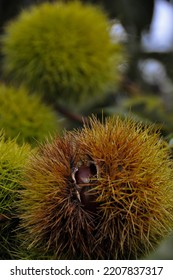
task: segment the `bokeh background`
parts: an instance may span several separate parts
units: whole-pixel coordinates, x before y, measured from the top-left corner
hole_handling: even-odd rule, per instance
[[[41,14],[35,22],[37,28],[30,28],[31,36],[29,37],[27,32],[19,26],[20,32],[15,34],[15,22],[26,9],[28,14],[32,11],[31,7],[38,6],[44,2],[59,2],[61,1],[27,0],[0,0],[0,129],[3,129],[7,137],[17,137],[19,143],[28,142],[33,146],[53,134],[60,133],[65,129],[69,130],[75,128],[81,127],[89,115],[96,114],[100,118],[112,115],[129,116],[147,123],[153,124],[159,128],[162,136],[173,150],[173,19],[173,0],[86,0],[80,1],[87,4],[104,14],[105,18],[95,20],[88,10],[85,15],[86,25],[75,10],[71,9],[68,15],[58,23],[59,27],[57,43],[64,38],[59,57],[68,53],[74,58],[73,63],[62,69],[58,64],[50,69],[52,80],[47,76],[46,67],[40,66],[38,58],[42,61],[47,56],[46,66],[52,57],[43,52],[42,46],[38,52],[36,64],[30,68],[30,76],[25,73],[29,64],[26,59],[34,60],[33,33],[39,43],[42,39],[42,34],[50,31],[54,24],[46,21],[46,15]],[[158,250],[145,258],[152,259],[173,259],[173,235],[163,241]],[[79,47],[73,50],[71,40],[65,35],[70,31],[77,39]],[[110,49],[107,37],[100,33],[99,28],[104,28],[102,21],[107,24],[106,30],[112,45]],[[82,54],[83,48],[88,57],[92,57],[92,63],[84,63]],[[56,76],[64,71],[67,77],[57,81]],[[76,64],[80,67],[82,75],[75,76]],[[48,53],[53,55],[55,50],[51,48],[52,44],[48,45]],[[114,72],[110,72],[106,60],[111,60],[110,66],[114,68]],[[42,31],[37,33],[38,22],[42,23]],[[25,22],[21,20],[21,26],[25,27]],[[51,43],[55,38],[52,32]],[[74,2],[74,0],[64,1],[63,2]],[[37,72],[37,64],[40,68]],[[79,14],[83,13],[79,9]],[[45,75],[45,80],[41,78]]]

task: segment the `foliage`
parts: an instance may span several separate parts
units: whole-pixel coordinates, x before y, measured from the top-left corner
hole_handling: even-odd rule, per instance
[[[17,89],[11,86],[6,86],[2,84],[0,86],[0,127],[4,129],[7,137],[13,138],[17,136],[17,141],[20,143],[26,142],[36,145],[36,141],[43,141],[51,133],[55,133],[58,128],[58,123],[56,115],[50,107],[44,104],[41,100],[39,96],[34,95],[30,95],[27,90],[23,87],[17,88]]]
[[[41,146],[37,154],[32,157],[26,171],[23,190],[19,206],[21,213],[22,226],[26,229],[25,237],[28,248],[38,248],[39,252],[52,254],[52,258],[79,259],[134,259],[143,257],[155,248],[163,238],[169,234],[173,226],[173,182],[172,163],[170,159],[166,143],[159,138],[159,134],[151,127],[146,126],[128,119],[123,121],[119,118],[108,118],[104,124],[94,119],[90,119],[90,124],[79,131],[68,132],[62,137],[58,137],[52,142]]]
[[[28,158],[31,153],[31,150],[29,145],[18,146],[15,140],[5,140],[4,134],[1,134],[0,139],[0,259],[9,259],[13,258],[16,249],[17,251],[18,242],[15,231],[19,221],[17,214],[17,209],[18,193],[21,188],[19,181],[22,180],[22,174],[23,168]]]
[[[160,128],[162,134],[162,136],[163,134],[168,141],[168,136],[172,134],[173,128],[173,116],[172,111],[170,112],[169,113],[165,107],[164,101],[160,96],[145,92],[140,92],[140,94],[134,96],[130,96],[122,98],[116,106],[110,106],[104,110],[108,115],[113,115],[111,114],[122,116],[132,116],[137,120],[144,121],[142,122],[150,124],[154,123],[158,128]]]
[[[117,68],[118,63],[120,63],[122,55],[122,47],[118,45],[112,45],[108,30],[109,28],[108,20],[104,13],[99,9],[89,5],[83,5],[76,1],[68,4],[58,3],[51,4],[47,2],[43,4],[22,12],[20,16],[6,27],[2,45],[2,50],[4,58],[4,72],[14,82],[19,84],[23,82],[31,89],[44,93],[47,99],[56,100],[65,104],[72,104],[76,109],[76,104],[81,103],[86,106],[94,98],[102,98],[107,89],[113,84],[118,75]]]

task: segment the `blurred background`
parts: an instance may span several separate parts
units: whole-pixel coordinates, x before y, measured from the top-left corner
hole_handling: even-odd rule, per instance
[[[68,65],[65,69],[50,68],[48,54],[46,63],[37,67],[39,63],[29,65],[29,61],[36,61],[33,54],[35,50],[32,38],[38,37],[38,45],[41,41],[39,34],[45,33],[36,33],[34,28],[28,32],[33,34],[27,39],[24,29],[17,33],[17,25],[12,26],[25,9],[29,12],[31,8],[44,2],[60,2],[61,1],[27,0],[0,0],[0,124],[8,138],[17,136],[20,144],[25,140],[35,146],[35,141],[43,141],[51,132],[61,133],[64,129],[71,129],[80,127],[88,116],[95,113],[100,118],[112,115],[129,116],[147,123],[155,124],[161,131],[161,135],[173,149],[173,21],[173,0],[82,0],[86,4],[90,4],[103,12],[107,21],[107,32],[112,45],[113,51],[108,51],[109,47],[97,28],[98,22],[89,19],[88,32],[82,29],[82,22],[77,22],[80,40],[78,40],[79,48],[72,49],[73,45],[69,46],[70,56],[74,58],[73,65]],[[161,243],[157,251],[146,258],[150,259],[173,259],[173,235]],[[84,53],[92,57],[92,67],[88,66],[84,58],[79,59],[84,47],[86,49]],[[107,60],[111,61],[114,69],[114,76],[112,80],[107,77],[108,67]],[[72,10],[66,19],[70,28],[77,12]],[[61,48],[60,57],[68,52],[63,41]],[[53,60],[58,60],[57,54],[53,58],[54,52],[49,44],[48,52],[52,54]],[[43,15],[43,27],[48,28],[50,24],[45,20],[47,16]],[[25,73],[25,65],[31,69],[30,73],[34,78]],[[56,71],[62,75],[62,80],[56,81]],[[59,34],[66,34],[65,28],[62,20],[62,29]],[[75,74],[75,68],[79,64],[81,73]],[[20,17],[21,26],[25,26],[25,20],[23,16],[24,25]],[[77,80],[81,80],[77,87],[74,86]],[[25,54],[25,45],[26,43],[28,58]],[[41,78],[42,74],[46,73],[44,81]],[[93,49],[89,47],[93,39]],[[31,55],[28,47],[31,43]],[[76,32],[71,28],[71,35]],[[49,71],[54,78],[50,79]],[[67,39],[67,46],[71,39]],[[41,48],[39,55],[42,60],[41,53]],[[98,73],[96,68],[101,68]],[[63,2],[74,2],[64,0]],[[23,58],[17,60],[18,56]],[[58,42],[62,37],[58,37]],[[47,92],[51,92],[50,97]],[[35,94],[38,90],[39,94]]]

